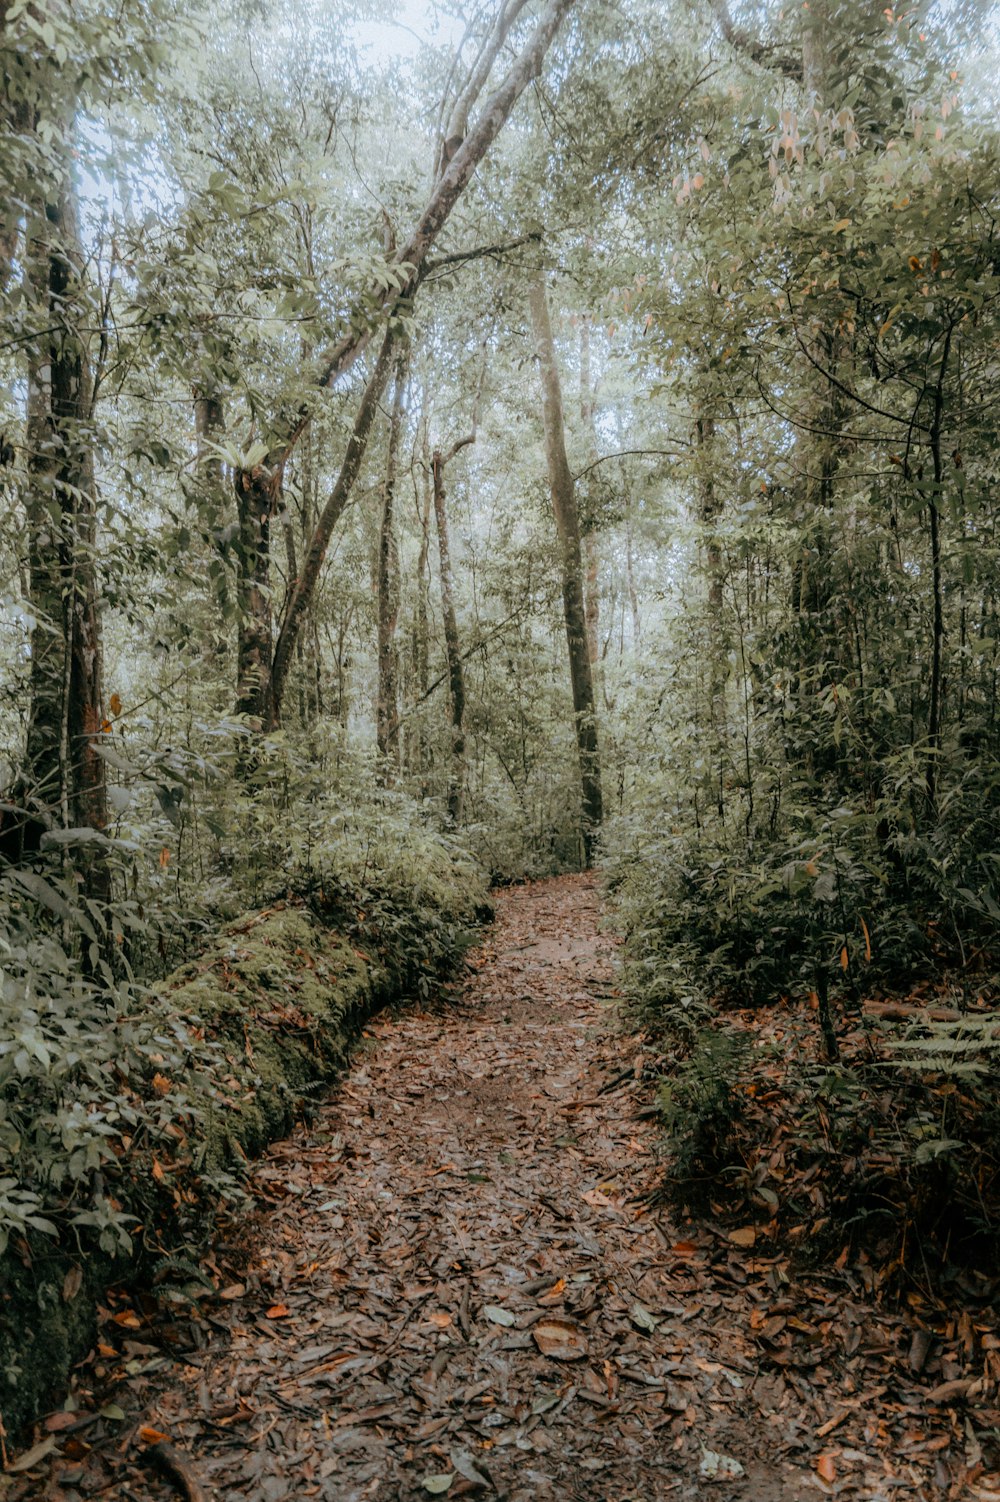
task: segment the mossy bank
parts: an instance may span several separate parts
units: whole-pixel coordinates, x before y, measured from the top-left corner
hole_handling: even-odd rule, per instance
[[[442,853],[416,875],[369,885],[362,908],[355,892],[316,881],[309,892],[228,923],[194,959],[158,986],[148,1008],[158,1027],[140,1072],[123,1067],[118,1120],[130,1119],[134,1127],[118,1132],[96,1190],[128,1236],[72,1224],[68,1203],[57,1236],[34,1233],[12,1239],[0,1266],[0,1413],[8,1436],[17,1436],[66,1388],[73,1364],[86,1354],[94,1337],[97,1301],[114,1280],[148,1281],[159,1262],[181,1250],[189,1256],[205,1243],[215,1216],[238,1192],[238,1177],[247,1160],[289,1129],[307,1102],[340,1071],[363,1022],[384,1003],[447,976],[489,911],[483,875],[467,861]]]

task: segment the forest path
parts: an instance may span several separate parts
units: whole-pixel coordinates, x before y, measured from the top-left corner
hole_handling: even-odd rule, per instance
[[[749,1320],[758,1299],[724,1233],[684,1234],[645,1206],[657,1172],[649,1089],[633,1077],[638,1041],[624,1033],[613,1007],[613,940],[600,932],[596,882],[577,875],[501,892],[496,923],[472,955],[463,991],[428,1009],[413,1004],[375,1019],[349,1073],[307,1130],[275,1146],[253,1173],[262,1229],[248,1267],[215,1305],[125,1343],[133,1374],[114,1392],[130,1410],[115,1449],[105,1442],[52,1482],[52,1498],[163,1499],[177,1494],[142,1462],[141,1425],[165,1432],[190,1461],[208,1496],[222,1502],[403,1502],[432,1495],[498,1497],[514,1502],[643,1502],[701,1497],[781,1502],[818,1495],[807,1463],[782,1481],[763,1417],[775,1396],[759,1372]],[[224,1244],[215,1252],[217,1270],[231,1253]]]

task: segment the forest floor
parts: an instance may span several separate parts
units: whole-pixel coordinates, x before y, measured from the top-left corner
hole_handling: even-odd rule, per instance
[[[431,1004],[408,1004],[373,1021],[349,1073],[306,1129],[275,1146],[252,1174],[257,1210],[248,1229],[224,1231],[204,1267],[215,1291],[178,1305],[164,1298],[110,1298],[98,1349],[81,1369],[68,1409],[48,1418],[32,1469],[0,1479],[0,1495],[11,1502],[107,1497],[119,1502],[163,1502],[178,1495],[227,1502],[405,1502],[430,1496],[502,1498],[509,1502],[793,1501],[820,1497],[995,1500],[964,1402],[975,1399],[969,1383],[913,1374],[906,1360],[914,1335],[904,1316],[871,1309],[836,1274],[800,1276],[779,1251],[767,1254],[712,1220],[672,1222],[656,1202],[659,1134],[641,1037],[628,1032],[615,1005],[613,939],[602,931],[595,879],[571,876],[499,893],[497,922],[469,958],[466,983]],[[153,1469],[178,1454],[188,1478]]]

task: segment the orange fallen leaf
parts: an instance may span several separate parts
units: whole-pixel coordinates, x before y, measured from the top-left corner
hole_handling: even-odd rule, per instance
[[[120,1326],[131,1329],[139,1329],[143,1326],[140,1320],[130,1309],[114,1314],[113,1321]]]
[[[815,1468],[817,1473],[823,1481],[832,1484],[836,1478],[836,1468],[834,1456],[826,1452],[817,1459]]]
[[[290,1308],[284,1304],[277,1304],[268,1308],[266,1312],[266,1318],[273,1320],[284,1318],[289,1316],[291,1312]]]

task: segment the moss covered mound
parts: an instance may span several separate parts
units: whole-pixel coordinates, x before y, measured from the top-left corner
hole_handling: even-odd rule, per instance
[[[121,1092],[131,1104],[138,1129],[115,1146],[118,1170],[106,1176],[107,1203],[134,1218],[130,1255],[94,1230],[92,1246],[67,1230],[58,1243],[42,1235],[13,1242],[0,1264],[0,1413],[8,1436],[18,1435],[66,1385],[73,1365],[94,1341],[97,1303],[108,1284],[128,1278],[140,1284],[163,1255],[204,1244],[234,1174],[272,1140],[286,1133],[309,1097],[341,1069],[362,1023],[382,1004],[414,988],[422,990],[452,969],[488,910],[482,876],[466,862],[450,861],[415,884],[380,892],[370,911],[345,902],[344,894],[322,891],[245,916],[221,930],[200,956],[171,975],[153,998],[164,1041],[162,1059],[153,1051],[143,1079],[127,1078]]]

